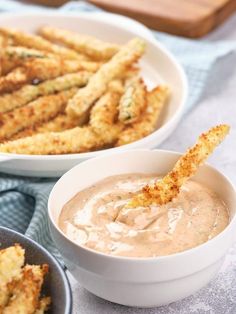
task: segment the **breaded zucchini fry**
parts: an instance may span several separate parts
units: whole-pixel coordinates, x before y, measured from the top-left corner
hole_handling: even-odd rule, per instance
[[[55,117],[58,113],[63,112],[69,99],[75,94],[77,90],[75,87],[69,90],[63,91],[57,94],[46,96],[41,97],[25,106],[16,109],[12,111],[0,114],[0,140],[2,141],[7,139],[21,130],[27,127],[30,127],[38,123],[42,122],[47,121],[51,118]]]
[[[91,76],[91,72],[81,71],[81,72],[69,74],[50,80],[44,82],[37,85],[25,85],[20,89],[10,94],[6,94],[0,97],[0,114],[11,110],[15,108],[23,106],[36,98],[41,96],[48,95],[68,89],[74,87],[80,87],[86,85],[86,84]]]
[[[23,84],[27,82],[24,68],[19,68],[21,67],[17,68],[5,76],[1,77],[0,78],[0,93],[5,93],[13,91],[16,89],[20,88]]]
[[[35,134],[49,132],[60,132],[69,129],[71,129],[77,126],[81,126],[83,123],[80,118],[75,117],[71,117],[63,113],[58,115],[53,119],[47,122],[41,124],[34,127],[29,127],[19,132],[11,137],[10,136],[10,140],[14,140],[25,137],[34,135]]]
[[[230,127],[227,125],[219,125],[212,128],[205,133],[201,134],[194,146],[187,150],[185,154],[179,159],[171,171],[165,176],[160,180],[159,180],[152,186],[148,185],[143,188],[142,192],[136,195],[127,205],[127,207],[148,206],[152,204],[157,204],[161,205],[170,202],[173,198],[177,196],[179,192],[182,185],[191,177],[196,174],[199,166],[205,162],[208,157],[220,143],[224,140],[225,136],[229,133]]]
[[[22,63],[26,62],[26,61],[34,59],[49,58],[56,57],[52,54],[46,53],[38,50],[21,47],[7,46],[4,51],[4,52],[2,60],[2,74],[4,75],[6,74],[18,66],[22,65]]]
[[[57,132],[62,131],[73,128],[77,126],[79,126],[84,123],[82,122],[80,118],[75,117],[71,117],[63,113],[57,116],[52,120],[45,123],[37,127],[36,130],[38,133],[53,132]]]
[[[140,38],[135,38],[126,45],[121,48],[118,52],[93,75],[89,81],[86,87],[80,90],[69,102],[67,108],[67,114],[79,116],[88,110],[93,103],[105,92],[110,81],[122,74],[127,68],[141,57],[145,50],[145,43]]]
[[[10,300],[7,305],[2,312],[4,314],[9,314],[18,313],[31,314],[35,313],[39,305],[39,298],[44,276],[47,273],[48,269],[47,265],[40,266],[36,265],[26,265],[23,269],[23,275],[22,279],[17,282],[13,290],[13,296]]]
[[[36,49],[28,48],[21,46],[7,46],[6,49],[6,56],[10,59],[17,59],[23,61],[34,58],[44,58],[55,57],[55,55],[47,52],[38,50]]]
[[[100,101],[96,103],[91,113],[90,126],[80,127],[76,127],[72,129],[61,132],[48,132],[34,135],[30,137],[23,138],[0,145],[0,152],[10,152],[20,154],[40,154],[44,155],[51,154],[60,154],[77,153],[90,151],[110,145],[117,140],[118,133],[121,131],[122,125],[114,123],[117,116],[118,109],[117,107],[119,99],[119,94],[115,94],[112,92],[107,96],[103,96]]]
[[[72,32],[67,30],[47,26],[43,27],[39,30],[40,35],[49,40],[55,42],[66,45],[66,46],[71,48],[80,53],[88,55],[92,59],[98,60],[107,59],[111,58],[119,49],[120,47],[116,44],[104,42],[98,39],[91,36],[84,35]]]
[[[67,74],[85,70],[90,72],[94,72],[98,70],[100,64],[96,62],[92,62],[72,60],[63,60],[59,58],[49,59],[48,57],[43,59],[34,59],[27,62],[18,67],[9,73],[5,76],[0,78],[0,93],[10,92],[18,88],[27,83],[32,83],[36,80],[38,82],[46,80],[55,78],[59,76]]]
[[[70,59],[75,59],[80,58],[79,54],[74,51],[74,50],[53,44],[39,36],[31,34],[29,34],[14,29],[6,28],[0,28],[0,34],[10,37],[13,41],[15,45],[25,46],[26,47],[44,51],[54,53],[65,58]]]
[[[4,152],[20,154],[47,155],[56,154],[62,154],[77,153],[89,151],[99,148],[103,145],[98,135],[93,131],[91,127],[77,127],[72,129],[61,132],[50,132],[33,135],[33,136],[20,139],[2,144],[0,144],[0,151]]]
[[[116,79],[112,81],[108,84],[108,88],[110,92],[111,91],[121,94],[119,95],[122,95],[124,91],[124,88],[122,80],[118,79]]]
[[[89,112],[82,117],[72,117],[64,113],[57,115],[54,119],[49,121],[33,127],[27,128],[10,137],[10,140],[14,140],[25,137],[40,133],[51,132],[60,132],[65,130],[74,128],[74,127],[83,125],[88,119]],[[118,92],[119,93],[122,94],[123,90],[123,85],[121,80],[113,80],[109,85],[109,90],[114,93],[116,98]],[[103,114],[104,108],[101,108],[101,114],[96,106],[92,112],[91,118],[93,122],[97,121],[96,116],[98,113],[103,120]],[[110,113],[114,112],[115,117],[117,114],[117,108],[115,113],[111,107]],[[103,100],[107,99],[107,95],[106,98],[101,98],[100,105]],[[106,119],[107,112],[104,112],[104,118]],[[113,105],[114,103],[113,99],[112,101]],[[117,102],[115,106],[117,107]]]
[[[1,35],[0,37],[0,76],[1,76],[3,71],[2,70],[3,56],[5,47],[4,43],[4,39]]]
[[[161,111],[167,100],[169,95],[169,90],[166,86],[162,85],[155,88],[151,91],[147,93],[147,106],[145,111],[139,121],[129,125],[121,132],[118,138],[116,145],[117,146],[125,145],[138,140],[148,135],[154,131]]]
[[[114,143],[117,139],[119,134],[123,127],[121,124],[114,123],[117,118],[118,112],[118,105],[121,94],[111,91],[103,95],[95,104],[91,111],[90,118],[90,124],[94,131],[108,143],[110,144]]]
[[[125,91],[122,97],[121,98],[119,106],[119,121],[120,121],[126,124],[132,123],[136,121],[140,118],[141,113],[142,113],[146,106],[146,87],[142,79],[136,76],[136,77],[127,80],[126,84],[125,85]]]
[[[24,256],[25,252],[24,251],[19,245],[15,245],[6,249],[0,250],[0,313],[3,308],[8,301],[8,300],[10,296],[10,291],[8,287],[8,284],[12,282],[13,280],[17,280],[20,279],[21,275],[21,267],[23,266],[24,262]]]
[[[51,298],[49,297],[46,297],[42,298],[39,302],[39,308],[33,313],[36,314],[44,314],[48,309],[51,302]]]

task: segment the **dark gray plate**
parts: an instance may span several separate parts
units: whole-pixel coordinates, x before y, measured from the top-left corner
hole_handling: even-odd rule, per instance
[[[42,291],[43,295],[51,296],[52,300],[52,304],[49,313],[54,314],[72,314],[72,298],[71,289],[66,275],[63,269],[52,255],[41,246],[34,241],[14,231],[4,227],[0,227],[0,249],[19,243],[25,250],[25,257],[26,263],[31,264],[41,264],[45,263],[49,265],[49,273],[46,277]]]

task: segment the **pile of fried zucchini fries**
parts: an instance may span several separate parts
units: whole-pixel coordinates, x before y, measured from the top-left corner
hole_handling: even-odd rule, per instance
[[[44,155],[77,153],[86,152],[124,145],[138,140],[150,134],[155,130],[161,113],[168,100],[169,90],[167,86],[163,85],[158,86],[149,91],[140,75],[138,62],[145,52],[145,43],[142,39],[134,38],[124,45],[119,45],[102,41],[96,38],[53,27],[45,26],[38,30],[38,35],[30,34],[13,29],[5,28],[0,28],[0,49],[1,53],[0,74],[0,152]]]
[[[48,271],[48,265],[24,265],[25,261],[25,250],[20,245],[16,244],[15,246],[0,250],[0,313],[5,314],[21,313],[30,314],[42,314],[46,312],[51,302],[50,297],[43,297],[40,299],[41,290],[45,276]]]

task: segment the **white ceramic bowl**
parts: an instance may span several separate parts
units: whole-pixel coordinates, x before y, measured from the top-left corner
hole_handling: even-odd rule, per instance
[[[1,14],[0,26],[9,27],[13,26],[29,32],[33,32],[42,25],[48,24],[77,31],[83,33],[90,34],[107,41],[116,42],[121,44],[125,43],[130,39],[136,36],[143,37],[147,43],[147,52],[141,62],[142,73],[146,82],[149,87],[155,86],[160,82],[165,82],[170,86],[172,94],[171,100],[158,125],[160,128],[150,135],[138,141],[121,147],[80,154],[57,155],[47,156],[43,155],[39,156],[10,154],[0,154],[0,171],[19,175],[55,177],[61,175],[80,162],[104,153],[135,148],[153,148],[158,146],[162,141],[166,139],[175,128],[180,120],[183,112],[187,93],[187,88],[186,77],[182,68],[171,54],[159,43],[154,38],[152,34],[146,27],[139,23],[128,18],[122,17],[118,15],[105,13],[55,13],[44,13],[12,14]]]
[[[88,290],[98,296],[113,302],[131,306],[146,307],[159,306],[173,302],[188,296],[208,283],[218,271],[229,248],[232,244],[236,228],[236,220],[235,216],[236,206],[236,193],[232,184],[225,176],[209,165],[202,166],[195,177],[197,181],[203,183],[215,191],[226,203],[230,211],[230,223],[223,232],[211,240],[195,248],[173,255],[151,258],[130,258],[109,256],[80,246],[69,240],[60,230],[57,225],[62,206],[79,191],[108,176],[126,173],[134,173],[138,172],[164,174],[168,172],[179,157],[179,153],[157,150],[133,150],[99,157],[89,160],[78,165],[66,173],[55,185],[50,195],[48,205],[50,225],[53,238],[64,259],[68,268],[77,280]]]

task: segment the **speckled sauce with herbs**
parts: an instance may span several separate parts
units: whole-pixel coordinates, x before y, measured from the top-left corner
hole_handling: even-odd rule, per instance
[[[223,201],[211,190],[200,183],[190,180],[183,186],[177,198],[165,205],[160,206],[154,205],[150,207],[126,208],[123,219],[116,221],[118,214],[130,198],[142,188],[145,184],[154,182],[158,177],[157,175],[131,174],[125,174],[106,178],[81,191],[64,206],[59,218],[59,227],[69,238],[80,245],[106,254],[130,257],[151,257],[167,255],[183,251],[197,246],[211,239],[221,232],[229,224],[229,217],[227,208]]]

